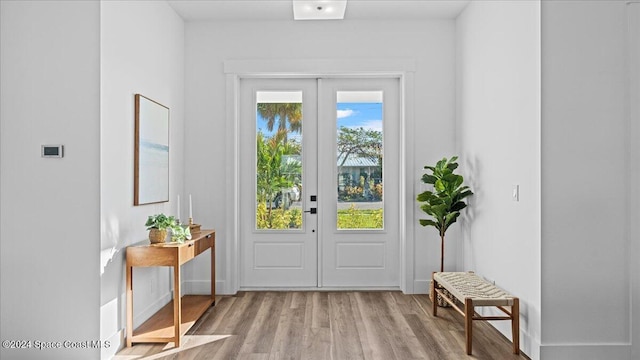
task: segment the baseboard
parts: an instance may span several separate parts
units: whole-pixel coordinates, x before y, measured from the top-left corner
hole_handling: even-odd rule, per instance
[[[316,291],[320,292],[325,291],[325,292],[330,291],[400,291],[400,287],[347,287],[327,286],[325,287],[241,287],[239,291]]]
[[[211,290],[211,280],[189,280],[182,282],[183,290],[183,294],[209,295]],[[225,291],[226,285],[224,280],[217,280],[216,283],[216,295],[233,295]]]
[[[382,290],[391,291],[399,291],[400,287],[361,287],[357,288],[349,287],[295,287],[291,288],[253,287],[243,287],[239,290],[248,291],[341,291],[348,290],[371,291],[378,291]],[[189,294],[206,295],[210,294],[210,280],[190,280],[182,282],[182,294]],[[216,291],[217,295],[234,295],[235,292],[226,291],[226,284],[224,280],[216,281]],[[428,280],[427,282],[427,290],[428,288]]]
[[[125,344],[125,330],[121,329],[107,339],[102,339],[103,343],[103,346],[101,350],[101,354],[100,359],[111,359],[115,356],[117,352],[124,348]]]
[[[588,344],[560,344],[558,345],[541,345],[540,350],[540,358],[546,360],[600,360],[605,359],[628,360],[632,360],[631,355],[632,346],[629,344]]]
[[[414,294],[428,294],[430,285],[430,279],[426,280],[414,280]]]
[[[521,326],[520,330],[520,349],[522,353],[532,360],[547,359],[540,356],[540,342],[524,329]],[[512,342],[511,321],[488,321],[487,323],[493,327],[505,337],[508,341]],[[504,315],[491,308],[478,308],[480,314],[484,316],[499,315]],[[521,325],[523,324],[522,319],[521,320]]]
[[[133,321],[134,329],[141,325],[141,324],[152,316],[163,307],[172,300],[172,290],[166,293],[144,309],[137,314],[137,316],[134,315]],[[137,308],[134,313],[138,312]]]
[[[539,340],[535,338],[521,328],[520,331],[520,348],[522,353],[532,360],[538,360],[542,359],[540,353],[540,345]]]

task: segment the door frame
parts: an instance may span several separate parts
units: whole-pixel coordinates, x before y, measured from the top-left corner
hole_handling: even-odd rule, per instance
[[[240,151],[239,147],[240,95],[240,79],[252,78],[397,78],[400,82],[400,143],[405,145],[400,148],[400,195],[399,252],[400,290],[406,293],[414,293],[414,210],[415,200],[406,196],[413,196],[414,181],[412,167],[406,165],[414,163],[413,149],[414,145],[413,131],[408,131],[407,124],[413,124],[413,96],[415,65],[415,59],[369,59],[364,60],[342,59],[291,60],[230,60],[224,62],[224,72],[226,76],[226,116],[228,120],[226,130],[226,183],[233,187],[227,191],[226,202],[228,207],[225,236],[227,246],[224,255],[225,259],[224,280],[224,294],[236,294],[240,289],[240,222],[239,171]],[[325,290],[332,290],[329,288],[315,288]]]

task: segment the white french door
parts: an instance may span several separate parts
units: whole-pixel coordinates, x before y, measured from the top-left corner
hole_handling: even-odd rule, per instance
[[[240,86],[240,119],[239,130],[240,152],[240,260],[240,286],[248,288],[293,287],[317,287],[318,252],[317,231],[317,215],[303,212],[313,205],[306,194],[315,194],[317,190],[317,158],[313,149],[317,148],[317,86],[314,79],[242,79]]]
[[[240,287],[245,289],[270,288],[382,288],[399,287],[399,184],[400,158],[399,125],[400,121],[399,82],[398,78],[268,79],[240,79],[239,169],[240,207]]]
[[[318,134],[320,147],[318,152],[320,180],[319,191],[321,195],[320,211],[321,285],[329,287],[395,287],[400,285],[399,274],[399,199],[400,148],[399,133],[400,114],[399,99],[399,79],[320,79],[319,105],[320,123]]]

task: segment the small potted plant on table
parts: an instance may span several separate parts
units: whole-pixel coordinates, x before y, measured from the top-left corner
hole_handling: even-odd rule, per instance
[[[190,240],[192,237],[189,226],[180,224],[174,216],[167,216],[164,214],[158,214],[149,216],[145,225],[149,231],[149,238],[151,243],[164,243],[169,229],[171,232],[171,241],[174,242],[182,243],[186,240]]]
[[[172,242],[182,243],[186,240],[190,240],[192,237],[189,225],[183,225],[176,222],[171,228],[171,238]]]
[[[155,215],[149,216],[145,224],[147,226],[147,230],[150,230],[149,235],[149,239],[152,244],[157,243],[164,243],[167,236],[167,230],[175,226],[177,222],[173,216],[167,216],[164,214],[157,214]]]

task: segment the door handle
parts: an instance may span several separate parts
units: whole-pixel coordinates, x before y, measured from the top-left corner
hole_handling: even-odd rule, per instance
[[[303,211],[306,213],[315,214],[317,214],[317,208],[310,208],[311,209],[307,211]]]

